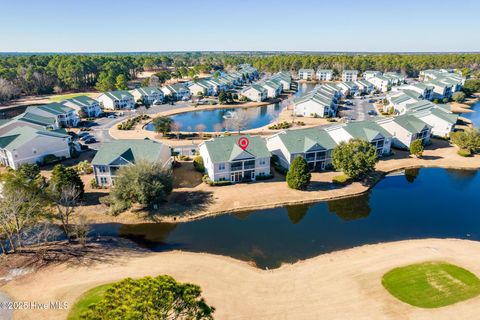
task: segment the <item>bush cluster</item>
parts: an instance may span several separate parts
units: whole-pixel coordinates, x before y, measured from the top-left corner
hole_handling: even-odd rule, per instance
[[[205,174],[202,178],[202,181],[207,184],[211,186],[221,186],[230,185],[233,184],[229,181],[212,181],[209,177],[209,176]]]
[[[140,115],[133,118],[131,118],[124,122],[117,125],[117,128],[120,130],[131,130],[141,121],[150,119],[150,116],[146,115]]]

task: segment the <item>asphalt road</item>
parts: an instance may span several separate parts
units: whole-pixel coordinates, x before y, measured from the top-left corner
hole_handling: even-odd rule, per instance
[[[116,118],[111,119],[109,118],[102,118],[96,119],[96,125],[92,126],[91,129],[90,134],[94,136],[98,142],[89,145],[90,148],[97,150],[102,142],[109,142],[115,139],[109,134],[109,129],[118,123],[124,120],[129,117],[134,116],[141,113],[146,114],[155,114],[161,111],[168,111],[185,107],[191,104],[187,102],[178,102],[173,105],[167,104],[152,106],[147,109],[144,106],[134,110],[127,110],[123,111],[124,116],[119,116]],[[117,114],[121,112],[122,111],[118,111]]]

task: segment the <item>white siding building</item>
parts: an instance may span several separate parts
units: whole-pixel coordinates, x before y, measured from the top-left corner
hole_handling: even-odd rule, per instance
[[[316,79],[319,81],[332,81],[333,79],[333,70],[329,69],[318,69],[316,73]]]
[[[69,135],[42,129],[38,129],[28,126],[18,126],[0,136],[0,162],[4,165],[16,169],[22,164],[29,163],[43,163],[44,157],[48,155],[53,155],[61,159],[70,158],[70,143],[71,139]]]
[[[104,109],[114,110],[123,109],[133,109],[135,106],[134,96],[127,91],[123,90],[118,91],[114,91],[106,92],[97,97],[96,101],[97,100]]]
[[[358,70],[344,70],[342,73],[342,82],[347,82],[356,81],[358,76]]]
[[[102,111],[101,110],[99,102],[87,96],[83,95],[79,96],[73,98],[62,101],[61,104],[74,109],[78,115],[80,111],[84,112],[88,117],[98,117]]]
[[[299,80],[303,80],[310,81],[314,79],[314,77],[315,71],[312,69],[300,69],[298,73],[298,78]]]
[[[206,172],[212,181],[228,181],[232,182],[255,181],[258,176],[268,176],[271,174],[270,167],[270,161],[271,155],[266,146],[266,141],[262,137],[256,136],[227,136],[216,138],[203,142],[199,146],[200,154],[203,159]],[[241,137],[249,139],[249,143],[247,149],[242,149],[238,144]]]
[[[379,119],[376,122],[393,136],[393,146],[404,149],[408,149],[413,141],[417,139],[421,139],[424,145],[430,142],[431,131],[432,127],[423,121],[409,114],[405,114],[397,117]]]
[[[245,96],[248,100],[253,101],[260,102],[265,101],[268,97],[268,92],[264,87],[260,85],[255,84],[246,88],[241,91],[241,95]]]
[[[148,106],[154,104],[162,104],[164,99],[164,95],[162,91],[158,88],[154,87],[141,87],[131,90],[130,92],[134,98],[135,103],[136,102],[140,102]]]
[[[155,141],[147,139],[130,139],[132,140],[123,139],[103,144],[93,158],[92,163],[96,181],[99,186],[110,186],[114,184],[114,180],[117,174],[118,169],[124,166],[131,165],[135,165],[136,162],[141,161],[157,162],[161,164],[164,169],[170,169],[172,161],[170,147]]]

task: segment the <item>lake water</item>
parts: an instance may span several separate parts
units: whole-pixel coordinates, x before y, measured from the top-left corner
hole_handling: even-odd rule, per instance
[[[462,116],[468,119],[470,119],[475,127],[480,128],[480,101],[478,101],[473,105],[472,109],[475,112],[466,113],[462,114]]]
[[[156,251],[179,249],[196,252],[205,252],[229,256],[243,260],[252,261],[260,268],[277,268],[283,262],[291,262],[316,256],[320,254],[361,245],[400,240],[435,237],[440,238],[459,238],[480,240],[480,176],[477,171],[434,169],[408,169],[405,175],[389,176],[382,180],[369,192],[361,196],[307,205],[293,206],[218,216],[185,223],[171,223],[124,225],[116,224],[96,225],[92,228],[94,233],[114,236],[118,235],[133,240],[141,246]]]
[[[174,121],[181,125],[181,131],[189,132],[196,131],[196,126],[201,124],[205,126],[205,131],[210,132],[215,132],[216,123],[222,125],[222,131],[235,131],[235,128],[229,128],[224,117],[230,113],[244,110],[248,116],[249,120],[245,130],[253,129],[265,126],[273,122],[278,116],[283,109],[289,105],[290,101],[283,101],[281,102],[260,107],[244,108],[246,109],[238,108],[220,109],[188,112],[169,117]],[[295,96],[301,95],[313,89],[314,85],[312,84],[299,84],[298,90],[295,94]],[[153,124],[147,124],[144,129],[152,131],[154,130]]]

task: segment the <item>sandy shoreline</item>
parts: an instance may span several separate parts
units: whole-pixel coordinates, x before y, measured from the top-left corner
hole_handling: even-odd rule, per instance
[[[367,245],[322,255],[292,264],[284,265],[277,269],[265,271],[252,267],[247,263],[227,257],[208,254],[183,252],[147,253],[139,255],[123,255],[106,262],[73,266],[64,264],[47,267],[37,272],[14,280],[0,288],[15,300],[44,302],[60,300],[73,304],[83,292],[98,285],[119,280],[126,277],[142,277],[148,275],[168,274],[180,281],[196,283],[202,287],[203,294],[208,303],[216,307],[215,318],[223,319],[476,319],[480,310],[480,297],[437,309],[423,309],[410,306],[395,299],[381,286],[381,278],[384,273],[397,266],[426,261],[444,261],[458,265],[480,276],[480,242],[454,239],[424,239]],[[15,319],[65,319],[69,310],[15,310]]]

